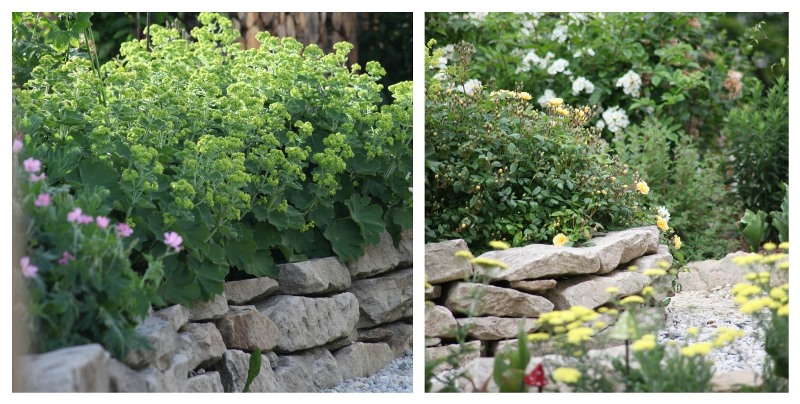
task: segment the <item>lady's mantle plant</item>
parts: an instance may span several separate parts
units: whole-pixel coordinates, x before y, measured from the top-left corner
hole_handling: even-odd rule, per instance
[[[179,236],[183,246],[165,259],[157,293],[167,302],[187,303],[219,293],[231,267],[255,276],[275,275],[274,264],[336,254],[344,262],[363,256],[365,245],[376,244],[385,229],[397,240],[400,230],[411,227],[411,82],[403,82],[390,87],[395,99],[393,104],[380,106],[380,85],[376,83],[386,72],[378,63],[369,62],[363,74],[359,65],[345,66],[351,44],[338,43],[333,54],[325,54],[315,44],[304,47],[294,39],[258,34],[261,48],[242,51],[229,20],[207,12],[198,17],[204,25],[191,31],[192,41],[183,39],[176,30],[151,25],[151,52],[141,40],[123,44],[118,58],[102,66],[98,76],[88,60],[75,58],[65,62],[43,55],[23,89],[15,91],[15,114],[19,127],[30,133],[30,156],[47,162],[52,185],[71,185],[79,195],[98,195],[97,210],[134,230],[133,269],[144,271],[150,258],[163,254]]]

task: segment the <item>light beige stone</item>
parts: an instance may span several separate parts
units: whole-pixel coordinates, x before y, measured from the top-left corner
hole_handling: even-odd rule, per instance
[[[191,309],[189,307],[189,321],[200,321],[213,320],[223,317],[228,311],[228,306],[226,297],[224,292],[220,295],[215,295],[211,301],[206,302],[196,301]]]
[[[413,269],[408,268],[373,278],[354,280],[349,290],[357,298],[360,312],[357,328],[370,328],[380,324],[396,321],[403,318],[410,317],[413,303]]]
[[[456,344],[433,347],[427,347],[425,350],[425,362],[432,361],[457,352],[464,352],[459,357],[459,367],[463,366],[474,359],[480,357],[481,341],[470,341],[465,343],[462,345]],[[446,362],[440,364],[434,368],[434,373],[437,373],[453,369],[452,365]]]
[[[433,285],[456,280],[463,280],[472,275],[473,271],[471,263],[468,260],[454,256],[456,252],[463,250],[470,251],[465,241],[460,239],[435,243],[430,243],[425,245],[425,273],[427,277],[427,282]]]
[[[425,337],[442,337],[449,338],[455,336],[455,329],[458,325],[451,311],[445,307],[436,305],[426,305],[425,310]]]
[[[465,326],[469,325],[468,332],[469,337],[483,341],[500,340],[518,336],[520,324],[523,324],[524,329],[528,333],[532,332],[538,328],[534,319],[507,318],[489,316],[491,317],[484,317],[460,318],[456,320],[459,326]]]
[[[220,333],[213,323],[190,323],[185,326],[180,334],[181,344],[179,352],[183,353],[189,358],[189,369],[194,369],[198,367],[204,367],[212,365],[219,361],[226,350],[226,346]]]
[[[543,297],[496,286],[473,283],[458,282],[448,292],[444,305],[454,313],[470,314],[469,310],[473,307],[472,303],[474,295],[479,294],[478,303],[474,306],[475,312],[471,315],[478,316],[525,317],[529,318],[538,317],[540,313],[548,312],[553,310],[553,303]]]
[[[529,293],[540,293],[551,289],[556,286],[556,280],[552,279],[540,279],[538,280],[534,280],[512,281],[509,286],[514,289]]]
[[[253,306],[229,306],[230,310],[225,316],[215,322],[227,349],[239,349],[247,351],[252,351],[259,349],[265,352],[273,349],[276,345],[281,333],[275,324],[267,317],[261,313]]]
[[[638,272],[626,271],[616,271],[606,275],[589,275],[577,276],[562,280],[552,289],[546,292],[545,296],[553,303],[556,310],[565,310],[575,306],[581,306],[593,309],[611,301],[616,297],[639,293],[644,287],[652,283],[653,278]],[[608,287],[615,287],[619,289],[618,293],[613,295],[606,292]]]
[[[23,357],[22,364],[26,374],[24,391],[35,392],[110,392],[109,361],[110,355],[100,344],[89,344],[60,349],[40,354]]]
[[[225,282],[224,287],[224,293],[229,304],[236,305],[241,305],[260,300],[276,292],[279,286],[276,280],[266,277],[248,279],[244,280]]]
[[[367,343],[357,342],[334,353],[338,367],[344,380],[370,376],[376,373],[394,359],[392,351],[388,344],[384,343]]]
[[[384,231],[380,236],[380,242],[376,245],[370,245],[365,248],[365,254],[354,262],[347,263],[347,266],[353,279],[357,279],[369,277],[382,273],[390,271],[398,267],[401,260],[401,255],[394,246],[391,235]]]
[[[329,257],[299,262],[278,265],[279,275],[279,287],[278,291],[282,294],[297,295],[308,295],[323,294],[341,291],[347,289],[351,283],[351,276],[349,270],[335,257]]]

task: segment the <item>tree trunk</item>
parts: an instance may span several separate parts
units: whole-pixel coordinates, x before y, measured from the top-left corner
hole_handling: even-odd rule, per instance
[[[255,38],[256,32],[267,31],[278,37],[293,37],[305,45],[316,44],[327,53],[332,51],[334,43],[346,41],[356,46],[349,54],[349,62],[354,63],[358,61],[358,43],[357,39],[358,23],[358,13],[328,12],[261,12],[240,12],[232,17],[234,28],[239,30],[242,35],[240,39],[245,49],[257,48],[260,44]]]

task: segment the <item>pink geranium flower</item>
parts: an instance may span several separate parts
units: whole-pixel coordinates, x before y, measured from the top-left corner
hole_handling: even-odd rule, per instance
[[[33,174],[30,175],[29,180],[32,182],[37,182],[46,178],[46,174],[44,173],[40,173],[39,175]]]
[[[30,260],[28,256],[23,256],[20,261],[20,264],[23,276],[27,278],[31,278],[35,277],[38,271],[38,267],[30,264]]]
[[[34,206],[39,207],[46,207],[50,205],[51,201],[51,196],[47,193],[42,193],[44,194],[39,194],[37,198],[34,202]]]
[[[132,228],[131,228],[125,223],[119,223],[116,228],[116,232],[117,236],[126,237],[130,236],[133,232]]]
[[[77,223],[80,224],[86,224],[91,223],[95,220],[90,216],[84,215],[80,215],[77,220]]]
[[[101,216],[97,216],[95,220],[97,224],[97,226],[105,230],[108,226],[110,221],[108,217]]]
[[[175,232],[165,232],[164,235],[164,243],[168,246],[173,248],[178,253],[181,249],[181,245],[183,240],[182,237]]]
[[[20,135],[18,137],[14,139],[13,143],[12,150],[14,154],[18,153],[22,150],[24,145]]]
[[[81,208],[77,207],[67,215],[67,221],[71,223],[78,223],[79,220],[83,214]]]
[[[26,172],[34,174],[39,172],[41,169],[41,162],[38,160],[31,157],[32,158],[25,159],[23,163],[24,169]]]
[[[58,264],[62,265],[66,265],[67,264],[71,261],[75,260],[76,257],[72,255],[67,251],[64,251],[61,258],[58,260]]]

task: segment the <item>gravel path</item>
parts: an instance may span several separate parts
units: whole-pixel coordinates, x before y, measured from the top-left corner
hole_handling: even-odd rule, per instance
[[[412,350],[407,350],[404,356],[396,359],[388,364],[376,374],[369,377],[352,379],[347,380],[341,384],[331,389],[324,389],[320,392],[342,393],[365,392],[413,392],[413,386],[412,374],[413,364]]]
[[[710,291],[684,291],[673,297],[667,309],[667,318],[665,326],[659,336],[659,342],[674,341],[684,344],[688,328],[693,327],[700,329],[696,341],[713,341],[718,327],[727,327],[744,331],[745,335],[725,347],[712,350],[707,356],[714,361],[716,374],[738,370],[752,370],[760,374],[765,354],[762,339],[759,335],[760,331],[749,315],[741,313],[733,301],[729,285],[714,288]]]

